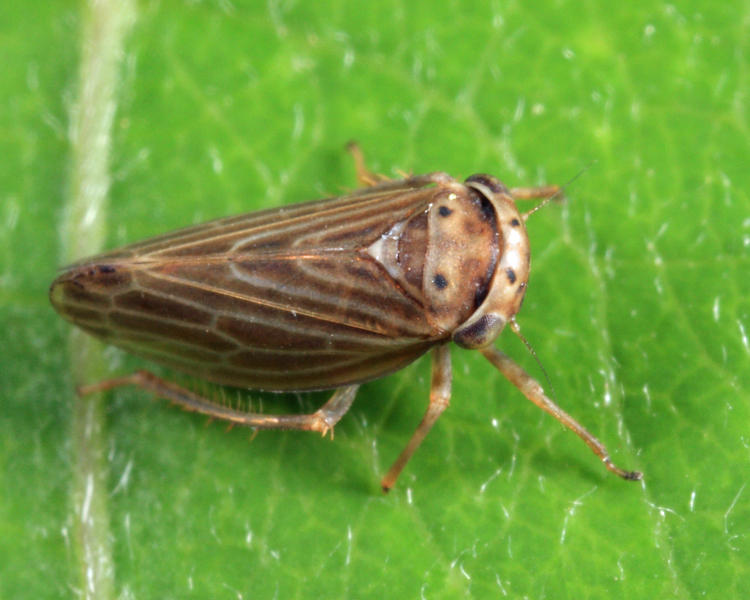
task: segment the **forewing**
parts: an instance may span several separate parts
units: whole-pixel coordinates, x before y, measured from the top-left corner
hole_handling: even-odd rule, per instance
[[[328,388],[369,379],[394,371],[423,353],[443,335],[427,323],[421,299],[405,292],[365,250],[374,241],[392,229],[393,225],[430,206],[432,188],[391,183],[344,197],[222,219],[147,240],[95,258],[70,268],[53,285],[51,296],[59,311],[78,325],[122,348],[207,379],[231,385],[275,390]]]

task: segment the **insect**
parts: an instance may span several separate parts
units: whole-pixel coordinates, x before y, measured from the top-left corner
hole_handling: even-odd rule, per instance
[[[351,146],[360,180],[368,186],[347,195],[216,220],[169,233],[81,261],[64,269],[50,287],[50,302],[65,319],[104,341],[161,364],[218,384],[273,391],[335,390],[329,400],[314,413],[302,415],[257,414],[234,409],[144,371],[78,388],[84,394],[133,384],[190,410],[256,429],[294,429],[329,433],[350,407],[360,384],[398,370],[428,351],[432,352],[432,376],[428,407],[422,421],[380,484],[385,491],[391,489],[408,461],[446,407],[451,395],[450,342],[480,352],[528,398],[579,436],[612,472],[627,480],[640,480],[641,474],[614,466],[604,445],[547,397],[540,385],[516,363],[491,344],[507,324],[520,335],[515,317],[521,306],[529,276],[530,252],[525,220],[533,211],[519,213],[514,200],[540,198],[545,203],[560,193],[559,185],[510,189],[493,176],[477,173],[461,183],[442,171],[390,181],[367,171],[358,147]]]

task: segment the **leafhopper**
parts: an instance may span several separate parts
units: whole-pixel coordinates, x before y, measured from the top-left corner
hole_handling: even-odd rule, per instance
[[[401,369],[428,351],[432,352],[432,381],[427,411],[413,435],[380,483],[385,491],[391,489],[407,462],[449,403],[451,391],[450,343],[479,351],[530,400],[577,434],[612,472],[627,480],[640,480],[641,474],[614,466],[604,445],[547,397],[539,383],[492,344],[506,325],[518,333],[516,319],[527,287],[531,254],[525,223],[532,211],[520,213],[516,199],[549,199],[561,193],[558,185],[510,189],[492,175],[476,174],[461,183],[442,171],[390,181],[366,171],[358,148],[352,147],[360,180],[367,186],[346,195],[216,220],[162,235],[78,262],[64,269],[50,287],[50,301],[64,318],[99,339],[176,370],[223,385],[279,392],[334,389],[332,396],[319,410],[307,415],[270,415],[235,410],[144,370],[79,388],[82,394],[133,384],[192,411],[256,429],[299,429],[327,434],[349,409],[360,384]]]

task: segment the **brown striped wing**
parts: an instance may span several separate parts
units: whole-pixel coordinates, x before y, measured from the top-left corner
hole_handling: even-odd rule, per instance
[[[381,185],[347,196],[222,219],[147,240],[69,267],[53,284],[50,295],[57,310],[71,322],[117,346],[188,373],[223,384],[270,390],[325,389],[375,378],[403,367],[448,335],[427,323],[422,300],[406,293],[364,249],[401,221],[428,208],[435,188],[423,187],[429,180],[414,179]]]

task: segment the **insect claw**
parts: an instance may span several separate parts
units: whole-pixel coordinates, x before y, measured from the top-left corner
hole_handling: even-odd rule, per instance
[[[607,456],[603,461],[607,469],[624,479],[630,481],[639,481],[643,479],[643,474],[638,471],[627,471],[617,467]]]
[[[321,437],[325,438],[330,432],[330,439],[333,440],[334,436],[334,430],[333,425],[329,425],[329,424],[325,418],[319,418],[316,423],[314,427],[315,430],[320,432]]]

